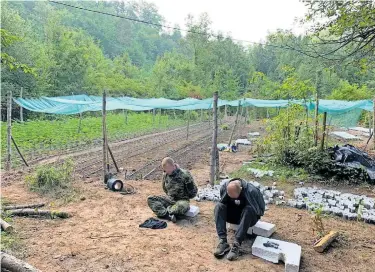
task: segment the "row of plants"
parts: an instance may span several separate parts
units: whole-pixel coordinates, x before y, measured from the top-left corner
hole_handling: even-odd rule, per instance
[[[62,153],[60,151],[68,151],[90,146],[94,146],[101,143],[102,135],[102,119],[100,115],[96,113],[84,113],[82,119],[76,116],[56,116],[56,118],[51,120],[51,117],[38,120],[32,120],[21,123],[19,122],[13,122],[12,127],[12,135],[21,151],[26,158],[30,160],[52,154]],[[139,135],[181,126],[186,125],[188,117],[191,123],[198,122],[202,119],[207,120],[208,116],[207,112],[203,112],[202,117],[200,112],[191,111],[190,113],[178,111],[158,112],[154,115],[151,113],[137,113],[131,112],[125,113],[121,111],[120,113],[110,112],[107,115],[107,134],[110,142],[133,137]],[[1,123],[1,150],[4,158],[6,152],[6,146],[7,128],[6,123]],[[15,164],[20,163],[19,156],[13,156]]]

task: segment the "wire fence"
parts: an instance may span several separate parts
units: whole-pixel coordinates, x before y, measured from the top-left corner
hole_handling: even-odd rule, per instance
[[[82,151],[102,145],[102,118],[97,114],[85,114],[82,116],[67,117],[69,116],[59,117],[54,120],[31,120],[24,122],[12,122],[12,136],[25,159],[31,163],[46,159],[53,156]],[[167,110],[153,112],[143,112],[139,113],[122,111],[107,113],[107,135],[109,144],[141,136],[147,134],[159,132],[179,127],[186,126],[188,122],[192,125],[202,120],[206,120],[210,117],[207,111],[200,113],[193,111],[188,114],[186,112]],[[2,162],[6,161],[6,148],[7,126],[3,121],[1,128],[1,142]],[[23,163],[13,144],[12,149],[12,168],[20,167]]]

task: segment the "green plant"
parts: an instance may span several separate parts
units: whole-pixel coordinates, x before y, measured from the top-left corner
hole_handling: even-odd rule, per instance
[[[30,189],[30,190],[38,192],[44,194],[50,194],[56,198],[65,198],[71,195],[74,191],[72,185],[74,169],[73,162],[69,160],[58,166],[43,165],[38,167],[35,172],[31,174],[26,177],[26,182]]]
[[[19,123],[15,122],[12,126],[12,134],[18,146],[23,154],[28,158],[36,156],[42,156],[45,154],[56,154],[63,150],[73,147],[85,146],[85,148],[89,145],[94,144],[101,139],[102,127],[102,119],[94,114],[84,113],[81,124],[81,129],[78,133],[79,122],[79,118],[67,116],[56,116],[53,120],[41,119]],[[187,123],[181,117],[177,118],[169,117],[163,114],[159,122],[159,116],[155,116],[155,123],[153,123],[152,114],[146,113],[128,113],[128,124],[125,123],[125,116],[121,113],[109,112],[107,116],[107,128],[109,141],[127,138],[137,134],[149,133],[156,129],[165,129],[180,126]],[[1,131],[1,148],[2,154],[6,154],[6,125],[2,122]]]
[[[1,240],[0,247],[1,251],[4,251],[9,253],[10,254],[18,255],[20,254],[22,249],[23,249],[22,245],[21,240],[15,232],[11,233],[3,232],[2,230],[1,235]]]
[[[229,130],[229,126],[227,124],[223,124],[222,126],[221,124],[221,129],[224,130]]]
[[[324,226],[322,218],[323,218],[323,206],[322,205],[316,206],[313,208],[312,223],[312,225],[313,235],[315,231],[318,239],[322,238],[326,233],[325,232]]]
[[[198,114],[198,112],[190,110],[191,111],[185,111],[184,114],[184,119],[187,120],[194,121],[199,119],[200,118],[200,114]]]
[[[18,237],[17,232],[12,231],[14,232],[9,233],[4,231],[1,231],[1,237],[0,250],[3,251],[10,253],[10,254],[19,255],[21,254],[24,247],[22,247],[21,239]],[[8,223],[12,223],[12,217],[9,216],[9,212],[8,214],[7,211],[2,211],[2,219]],[[2,204],[4,203],[2,198]]]

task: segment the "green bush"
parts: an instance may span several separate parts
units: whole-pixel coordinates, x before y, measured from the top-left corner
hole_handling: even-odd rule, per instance
[[[292,166],[294,168],[301,168],[312,175],[331,179],[344,180],[353,183],[368,181],[368,176],[365,169],[353,167],[348,167],[345,165],[337,164],[332,158],[331,149],[323,150],[314,146],[313,128],[314,126],[312,121],[306,114],[305,110],[301,107],[297,105],[293,105],[289,109],[281,110],[279,115],[271,120],[267,120],[267,136],[259,140],[257,144],[257,150],[260,155],[265,154],[273,154],[272,158],[272,162],[276,165]]]
[[[42,165],[37,168],[35,172],[31,174],[26,177],[26,182],[30,189],[30,190],[39,192],[43,194],[52,194],[56,197],[64,196],[71,191],[71,187],[73,179],[74,167],[72,161],[69,160],[58,166]]]
[[[200,114],[198,112],[194,111],[185,111],[184,115],[184,119],[186,120],[190,119],[190,121],[195,121],[199,119],[200,118]]]
[[[223,124],[221,127],[222,130],[229,130],[229,126],[227,124]]]

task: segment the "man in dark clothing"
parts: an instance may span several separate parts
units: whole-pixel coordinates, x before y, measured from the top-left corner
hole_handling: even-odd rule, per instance
[[[160,218],[171,220],[174,224],[176,221],[178,216],[181,216],[188,212],[190,207],[190,199],[195,197],[198,190],[193,178],[188,171],[180,168],[171,158],[168,157],[163,159],[162,166],[164,172],[162,184],[163,191],[168,195],[164,196],[149,196],[147,200],[149,206],[154,213]]]
[[[258,188],[247,182],[240,179],[232,179],[225,183],[220,190],[220,201],[217,203],[214,211],[216,228],[220,241],[214,254],[218,258],[222,257],[228,252],[227,259],[230,260],[234,260],[238,258],[241,244],[246,236],[248,229],[256,224],[260,217],[264,215],[265,203],[262,195]],[[239,225],[235,235],[235,241],[231,249],[227,241],[227,233],[226,222]]]

